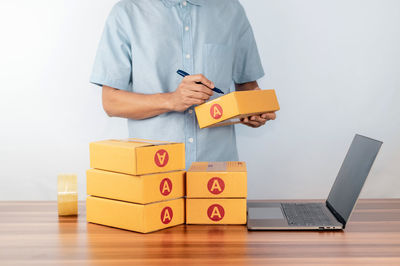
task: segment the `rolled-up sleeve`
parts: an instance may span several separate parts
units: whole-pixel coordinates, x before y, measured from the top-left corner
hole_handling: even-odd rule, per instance
[[[117,5],[115,5],[107,19],[98,48],[90,80],[91,83],[101,86],[105,85],[111,87],[122,90],[131,90],[132,84],[132,64],[131,43],[127,34],[125,25],[126,15],[123,9]]]
[[[236,84],[241,84],[257,80],[264,76],[264,72],[252,28],[244,11],[241,6],[241,13],[240,15],[241,19],[239,36],[238,41],[236,45],[235,57],[234,61],[233,74],[233,79]]]

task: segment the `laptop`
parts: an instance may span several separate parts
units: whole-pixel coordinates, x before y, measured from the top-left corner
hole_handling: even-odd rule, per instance
[[[273,202],[269,203],[263,202],[248,202],[248,222],[247,226],[249,230],[339,230],[344,229],[353,210],[363,186],[377,155],[383,143],[379,141],[363,136],[357,134],[354,138],[341,167],[327,199],[325,203],[319,202],[303,202],[299,201],[289,202]]]

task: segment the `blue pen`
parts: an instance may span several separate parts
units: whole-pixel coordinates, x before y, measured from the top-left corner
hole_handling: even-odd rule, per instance
[[[186,77],[186,76],[190,75],[190,74],[182,70],[178,70],[177,73],[178,74],[182,76],[182,77]],[[221,90],[215,87],[216,88],[211,89],[215,92],[222,94],[223,94],[225,93]],[[195,82],[198,84],[203,84],[200,82]]]

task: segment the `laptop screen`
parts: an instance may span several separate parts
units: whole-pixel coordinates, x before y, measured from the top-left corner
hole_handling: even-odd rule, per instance
[[[357,200],[375,159],[380,149],[382,142],[365,137],[360,135],[356,135],[344,160],[329,195],[327,200],[328,206],[333,208],[335,213],[339,214],[344,221],[340,221],[345,223],[347,222]]]

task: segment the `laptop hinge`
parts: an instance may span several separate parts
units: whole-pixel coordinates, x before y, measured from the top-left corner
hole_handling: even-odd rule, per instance
[[[345,228],[346,224],[345,218],[344,220],[343,218],[333,207],[328,201],[326,201],[326,205],[327,207],[339,222],[342,223],[343,226],[343,230]]]

